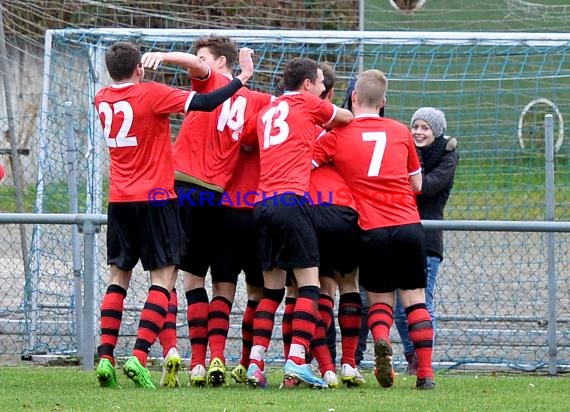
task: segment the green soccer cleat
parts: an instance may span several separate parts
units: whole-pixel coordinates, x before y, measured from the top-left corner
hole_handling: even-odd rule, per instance
[[[239,384],[242,384],[247,382],[247,375],[246,377],[247,372],[247,368],[241,364],[238,365],[238,366],[234,368],[231,372],[231,376],[234,381]]]
[[[136,387],[138,388],[155,389],[155,386],[152,381],[151,375],[147,368],[144,367],[135,356],[131,356],[127,361],[124,366],[124,372],[126,376],[134,382]]]
[[[207,374],[208,378],[208,383],[215,387],[223,386],[226,382],[226,367],[223,361],[219,358],[214,358],[210,363]]]
[[[96,371],[96,376],[99,383],[101,387],[115,389],[119,389],[120,387],[117,381],[116,371],[115,368],[109,359],[103,358],[99,361]]]

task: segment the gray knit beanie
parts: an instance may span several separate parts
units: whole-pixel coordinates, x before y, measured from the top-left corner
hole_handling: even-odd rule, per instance
[[[433,132],[435,137],[439,137],[444,134],[447,127],[447,125],[444,113],[440,110],[436,109],[432,107],[424,107],[417,110],[414,114],[411,121],[412,126],[416,120],[423,120],[429,125]]]

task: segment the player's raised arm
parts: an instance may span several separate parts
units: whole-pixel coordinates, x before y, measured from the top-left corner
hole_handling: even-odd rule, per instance
[[[253,62],[252,58],[254,51],[249,48],[245,47],[240,49],[239,56],[239,61],[241,73],[236,77],[241,80],[244,85],[253,75]]]
[[[192,77],[201,78],[207,77],[210,69],[208,65],[197,56],[191,53],[177,52],[147,52],[142,57],[141,62],[144,67],[156,70],[161,63],[175,64],[186,69]]]
[[[226,100],[232,96],[242,87],[244,81],[238,78],[235,78],[228,84],[209,93],[205,94],[193,92],[195,93],[190,102],[187,111],[212,111]]]

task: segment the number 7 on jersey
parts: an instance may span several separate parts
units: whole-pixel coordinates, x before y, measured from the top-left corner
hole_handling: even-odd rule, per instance
[[[386,132],[363,132],[362,135],[362,140],[368,142],[375,142],[374,148],[368,171],[368,177],[374,177],[379,175],[382,162],[386,146],[387,141]]]

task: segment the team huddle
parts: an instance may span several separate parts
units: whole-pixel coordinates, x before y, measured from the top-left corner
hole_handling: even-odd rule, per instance
[[[195,54],[177,52],[141,54],[137,46],[123,42],[112,45],[106,53],[106,66],[114,83],[98,92],[95,102],[111,157],[108,217],[107,249],[110,278],[101,305],[101,338],[97,379],[102,387],[118,388],[114,351],[118,339],[125,299],[134,266],[140,261],[152,280],[141,315],[132,355],[124,365],[124,373],[137,387],[155,388],[146,364],[150,347],[159,340],[165,358],[160,386],[177,387],[182,360],[177,350],[176,320],[179,302],[175,285],[179,272],[183,277],[191,355],[188,371],[190,386],[221,386],[233,381],[266,388],[265,357],[271,341],[278,308],[285,298],[282,326],[284,356],[283,387],[294,387],[302,383],[317,388],[363,385],[364,381],[355,359],[363,315],[374,340],[375,376],[381,387],[392,387],[395,377],[389,336],[397,303],[402,305],[413,357],[417,389],[435,388],[432,360],[434,331],[431,312],[426,304],[426,243],[416,199],[422,190],[423,164],[408,126],[379,115],[384,106],[388,81],[382,72],[370,69],[359,75],[350,96],[351,111],[332,104],[334,70],[307,58],[294,58],[286,63],[282,78],[283,93],[278,97],[243,87],[253,74],[252,49],[238,48],[228,37],[210,36],[195,41]],[[238,279],[244,273],[248,300],[242,319],[242,346],[239,364],[227,373],[225,349]],[[161,64],[176,64],[189,72],[192,92],[153,82],[143,82],[145,68],[155,69]],[[327,341],[327,332],[334,321],[334,299],[339,292],[338,320],[342,352],[338,375]],[[177,137],[172,145],[169,116],[173,113],[186,114]],[[164,202],[153,202],[150,194],[160,188]],[[368,311],[364,313],[360,287],[366,291]],[[238,60],[242,72],[234,79],[231,73]],[[208,272],[213,282],[209,297],[205,281]],[[310,365],[313,358],[318,365],[318,371]]]

